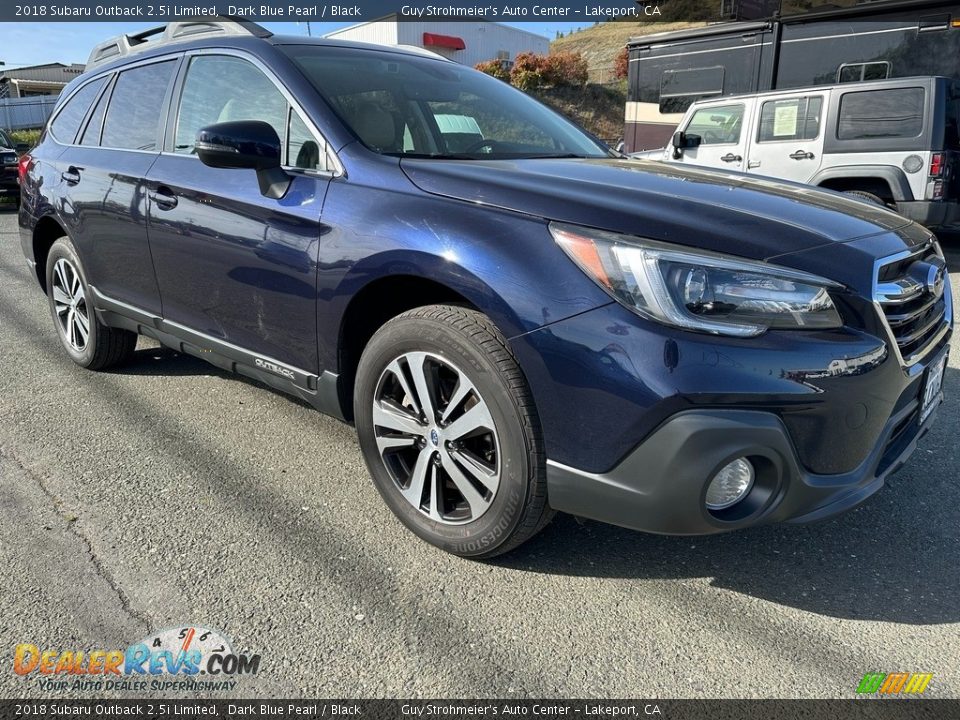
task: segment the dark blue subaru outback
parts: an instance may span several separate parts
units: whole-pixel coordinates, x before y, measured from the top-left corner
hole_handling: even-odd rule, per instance
[[[421,51],[271,35],[252,23],[217,21],[174,24],[97,46],[87,71],[67,87],[37,149],[22,164],[22,247],[45,294],[63,347],[76,363],[96,371],[130,359],[139,334],[274,386],[356,426],[369,472],[390,509],[418,536],[452,553],[483,558],[507,551],[535,534],[557,510],[656,533],[704,534],[779,521],[806,522],[831,516],[861,503],[909,458],[939,405],[953,310],[943,254],[930,232],[883,208],[811,188],[758,178],[620,158],[560,116],[498,80]]]

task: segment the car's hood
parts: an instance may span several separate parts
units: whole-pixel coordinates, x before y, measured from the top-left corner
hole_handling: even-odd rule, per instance
[[[542,217],[752,258],[761,259],[897,230],[912,224],[901,216],[871,204],[807,186],[729,172],[716,171],[645,160],[611,159],[553,159],[474,161],[403,159],[400,166],[415,185],[427,193],[493,206]],[[917,233],[903,232],[905,242],[912,243]]]

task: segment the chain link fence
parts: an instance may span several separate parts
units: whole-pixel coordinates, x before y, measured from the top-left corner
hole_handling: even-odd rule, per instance
[[[9,130],[31,129],[43,127],[50,116],[58,99],[58,96],[32,96],[23,98],[0,98],[0,127]]]

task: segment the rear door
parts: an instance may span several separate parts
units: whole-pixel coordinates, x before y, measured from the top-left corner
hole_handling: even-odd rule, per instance
[[[823,147],[823,117],[828,104],[825,92],[758,99],[758,118],[749,149],[747,168],[749,172],[804,183],[812,179],[822,165]]]
[[[683,149],[682,156],[675,161],[688,164],[741,171],[745,169],[745,160],[749,121],[754,101],[750,99],[739,99],[720,103],[705,105],[695,110],[683,130],[688,136],[696,136],[700,138],[700,146]]]
[[[171,112],[166,150],[148,174],[149,234],[162,300],[164,319],[255,354],[274,367],[285,364],[284,377],[298,369],[314,374],[318,365],[317,326],[317,261],[321,230],[321,210],[331,176],[326,143],[278,80],[260,62],[235,51],[208,50],[188,53],[176,92],[179,100]],[[272,199],[261,195],[255,170],[210,168],[199,160],[194,149],[197,130],[210,124],[255,119],[272,125],[284,144],[284,165],[293,182],[283,199]]]
[[[72,144],[58,159],[59,180],[64,184],[63,195],[70,198],[70,230],[87,270],[88,280],[99,293],[149,311],[160,313],[160,299],[147,239],[147,212],[144,177],[159,156],[162,139],[164,110],[179,60],[170,58],[148,61],[126,68],[103,81],[96,101]]]

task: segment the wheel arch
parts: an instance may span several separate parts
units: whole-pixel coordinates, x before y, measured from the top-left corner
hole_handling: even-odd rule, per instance
[[[32,248],[35,265],[35,273],[41,288],[46,293],[48,289],[46,281],[46,269],[47,259],[51,248],[55,241],[68,235],[62,224],[54,216],[48,215],[39,219],[32,232]]]
[[[825,188],[842,192],[852,190],[858,190],[873,193],[888,202],[912,201],[915,197],[905,173],[898,167],[881,165],[865,165],[863,166],[847,166],[822,170],[810,180],[810,184]]]
[[[441,304],[463,306],[484,313],[507,338],[521,326],[520,321],[498,294],[484,282],[465,269],[431,255],[431,259],[418,258],[417,264],[406,262],[386,273],[372,276],[364,272],[368,280],[347,291],[348,300],[337,326],[337,344],[336,359],[339,376],[339,398],[344,417],[348,420],[353,420],[353,393],[360,356],[371,338],[388,320],[416,307]],[[321,337],[325,336],[321,327]],[[357,277],[356,271],[350,274]]]

